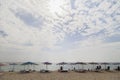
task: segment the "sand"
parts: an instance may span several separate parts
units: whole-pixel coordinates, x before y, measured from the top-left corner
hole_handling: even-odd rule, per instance
[[[58,72],[44,73],[35,72],[22,74],[21,73],[13,72],[6,72],[0,75],[0,80],[120,80],[120,72],[101,72],[103,73],[92,72],[80,73],[74,72],[62,73]]]

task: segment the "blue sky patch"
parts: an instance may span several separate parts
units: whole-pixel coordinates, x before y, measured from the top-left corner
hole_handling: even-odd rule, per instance
[[[33,27],[39,27],[40,28],[43,23],[42,17],[35,18],[35,16],[30,13],[23,11],[18,11],[18,12],[14,14],[18,17],[26,24]]]
[[[70,0],[71,5],[71,9],[76,9],[75,5],[75,1],[77,0]]]
[[[9,35],[4,32],[5,31],[0,30],[0,36],[5,37]]]
[[[86,1],[85,1],[84,5],[89,8],[91,8],[98,7],[100,3],[100,2],[95,1],[95,2],[92,0],[88,0]]]
[[[111,43],[112,42],[120,42],[120,35],[112,35],[114,36],[107,37],[105,40],[105,42]]]

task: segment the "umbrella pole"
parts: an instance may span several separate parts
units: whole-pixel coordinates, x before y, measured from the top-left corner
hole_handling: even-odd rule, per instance
[[[79,70],[79,64],[77,64],[78,68],[77,70]]]
[[[72,64],[71,66],[72,70],[71,68],[72,71],[74,67],[73,66]]]
[[[12,71],[14,71],[14,64],[13,67]]]
[[[1,70],[1,65],[0,67],[0,72]]]
[[[47,64],[46,66],[46,70],[48,70]]]
[[[105,71],[106,69],[106,63],[105,65]]]
[[[94,63],[93,65],[93,72],[94,70]]]
[[[82,71],[84,67],[84,66],[83,64],[82,67]]]
[[[25,64],[24,66],[24,71],[25,69]]]
[[[64,65],[61,65],[63,68],[64,71]]]
[[[35,70],[35,65],[32,65],[32,70]]]

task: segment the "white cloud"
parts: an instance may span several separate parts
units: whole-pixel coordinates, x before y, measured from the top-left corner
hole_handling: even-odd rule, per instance
[[[119,24],[120,19],[119,4],[119,0],[116,0],[112,2],[107,0],[94,0],[96,1],[88,0],[76,0],[74,5],[75,7],[76,8],[72,9],[72,4],[68,1],[61,0],[59,5],[59,0],[52,0],[51,4],[49,2],[50,0],[23,0],[9,0],[11,1],[3,0],[5,1],[0,1],[1,5],[0,6],[0,30],[6,34],[8,35],[5,37],[0,37],[0,46],[3,50],[3,48],[7,48],[22,49],[24,53],[25,49],[27,49],[29,53],[29,50],[33,49],[32,54],[37,49],[38,52],[43,52],[42,50],[46,48],[50,49],[52,52],[61,50],[60,52],[63,50],[67,51],[67,50],[71,49],[72,46],[75,46],[79,48],[89,46],[98,46],[102,44],[106,44],[105,39],[109,37],[116,36],[117,34],[118,38],[120,34],[119,31]],[[47,54],[47,52],[44,53]]]

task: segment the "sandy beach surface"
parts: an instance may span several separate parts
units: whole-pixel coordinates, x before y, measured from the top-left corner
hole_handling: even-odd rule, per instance
[[[62,73],[58,72],[44,73],[34,72],[30,73],[26,73],[22,74],[17,72],[5,72],[2,74],[0,74],[0,80],[120,80],[120,72],[102,72],[100,73],[96,72],[92,72],[80,73],[74,72]]]

